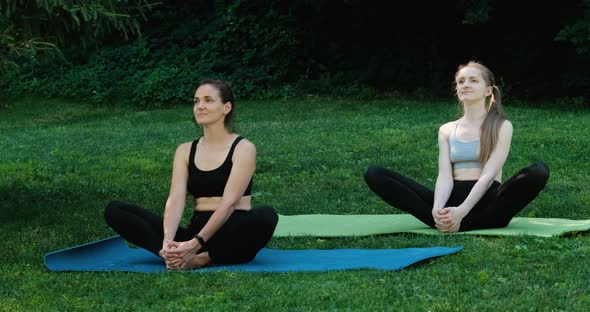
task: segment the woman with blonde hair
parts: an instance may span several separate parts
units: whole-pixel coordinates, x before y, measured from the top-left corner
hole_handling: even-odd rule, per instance
[[[542,162],[537,162],[519,171],[505,182],[501,183],[503,167],[510,149],[513,129],[512,125],[505,117],[502,110],[500,91],[490,70],[482,64],[473,61],[459,67],[455,75],[456,94],[463,107],[463,115],[460,119],[446,123],[439,128],[438,137],[439,154],[438,165],[438,174],[434,192],[414,181],[396,172],[377,166],[370,166],[365,174],[365,180],[371,190],[389,204],[411,214],[429,226],[438,228],[441,232],[453,232],[487,228],[497,228],[507,226],[512,218],[532,201],[546,185],[549,175],[549,168]]]

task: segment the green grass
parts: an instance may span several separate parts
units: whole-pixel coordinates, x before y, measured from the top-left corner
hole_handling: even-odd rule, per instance
[[[9,104],[0,114],[0,311],[53,310],[212,310],[235,311],[285,310],[300,311],[315,310],[503,311],[514,310],[554,311],[585,311],[590,304],[590,235],[581,233],[557,238],[515,237],[429,236],[409,234],[333,239],[301,238],[272,239],[270,248],[392,248],[465,245],[465,249],[457,254],[439,258],[395,272],[366,271],[254,274],[250,273],[168,274],[108,273],[47,273],[42,258],[48,252],[114,235],[102,220],[102,209],[110,199],[125,199],[161,212],[167,196],[173,154],[177,144],[195,139],[200,132],[191,121],[191,106],[153,111],[95,108],[79,103],[28,100]],[[257,145],[258,155],[253,204],[269,204],[282,214],[322,213],[343,214],[377,214],[400,213],[375,197],[363,182],[362,173],[369,164],[378,164],[397,170],[431,187],[435,184],[437,151],[436,138],[438,125],[457,117],[457,107],[451,102],[424,103],[405,100],[355,101],[314,99],[284,102],[276,101],[238,103],[237,131]],[[542,159],[552,168],[548,188],[519,216],[590,219],[590,153],[587,135],[590,113],[508,106],[507,113],[515,128],[512,149],[503,172],[505,179],[534,160]]]

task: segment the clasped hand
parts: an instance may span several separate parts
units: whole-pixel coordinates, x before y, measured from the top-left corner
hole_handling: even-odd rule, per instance
[[[191,240],[182,242],[178,242],[170,240],[165,240],[159,254],[165,261],[167,269],[172,270],[185,269],[189,269],[190,262],[200,248],[200,245],[196,239]]]
[[[462,208],[457,207],[447,207],[443,208],[436,208],[432,210],[432,214],[434,218],[435,224],[437,229],[443,233],[458,232],[459,230],[462,219],[465,217],[466,213],[464,213]]]

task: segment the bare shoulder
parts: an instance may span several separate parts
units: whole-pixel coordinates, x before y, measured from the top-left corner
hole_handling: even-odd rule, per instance
[[[512,123],[508,120],[504,120],[500,128],[500,135],[502,135],[502,134],[511,136],[513,131],[513,127]]]
[[[183,151],[189,152],[193,142],[192,141],[190,142],[186,142],[182,143],[177,147],[176,152],[185,152]]]
[[[254,144],[250,141],[246,139],[241,139],[236,146],[235,152],[241,155],[254,154],[254,156],[256,152],[256,148]]]
[[[446,137],[448,137],[458,121],[453,121],[443,124],[439,129],[439,136]]]
[[[175,158],[179,158],[181,159],[188,160],[190,151],[192,144],[192,142],[184,142],[186,143],[181,143],[177,148],[175,154]]]

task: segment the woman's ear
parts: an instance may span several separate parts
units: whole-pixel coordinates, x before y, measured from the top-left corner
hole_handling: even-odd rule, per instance
[[[493,92],[493,87],[491,86],[487,86],[489,87],[486,87],[485,95],[486,97],[491,95]]]
[[[226,102],[224,105],[224,114],[226,115],[230,113],[233,108],[233,106],[231,102]]]

